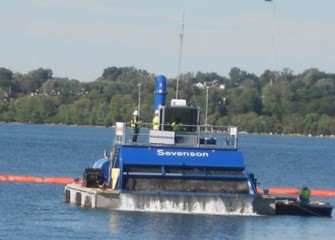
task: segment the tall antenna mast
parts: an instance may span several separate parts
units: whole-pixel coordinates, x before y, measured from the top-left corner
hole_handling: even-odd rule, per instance
[[[183,15],[181,25],[180,43],[179,54],[178,72],[177,78],[176,91],[176,99],[178,99],[178,92],[179,84],[180,72],[181,66],[182,50],[183,41],[184,29],[184,21],[185,9],[183,9]]]
[[[267,2],[271,2],[273,5],[273,14],[272,25],[273,23],[272,30],[271,48],[271,73],[270,84],[272,85],[274,80],[275,74],[275,44],[276,26],[276,11],[275,0],[264,0]]]
[[[271,83],[272,85],[274,80],[276,67],[275,64],[275,45],[276,27],[276,5],[274,0],[273,2],[273,19],[272,36],[272,53],[271,57],[272,63],[272,70],[271,79]]]

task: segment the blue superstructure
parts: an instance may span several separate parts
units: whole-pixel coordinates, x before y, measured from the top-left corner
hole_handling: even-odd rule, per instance
[[[163,190],[166,194],[178,192],[180,194],[193,192],[199,194],[216,194],[221,195],[225,193],[234,194],[255,194],[255,186],[249,183],[251,179],[245,169],[242,153],[235,150],[227,150],[202,148],[150,146],[124,146],[120,145],[118,149],[118,157],[114,163],[114,169],[119,169],[120,173],[118,177],[113,179],[116,189],[131,191],[143,191],[152,193],[159,192],[161,195]]]

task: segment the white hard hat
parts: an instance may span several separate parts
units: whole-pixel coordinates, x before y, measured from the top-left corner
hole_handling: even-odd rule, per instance
[[[155,110],[155,114],[158,114],[160,112],[157,110]]]
[[[136,109],[133,113],[134,116],[138,115],[138,111]]]

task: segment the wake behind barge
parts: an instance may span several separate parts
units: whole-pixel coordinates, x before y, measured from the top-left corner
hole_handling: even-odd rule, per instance
[[[220,205],[219,211],[231,212],[236,211],[249,214],[253,212],[252,207],[255,198],[259,198],[256,190],[257,182],[254,176],[246,170],[242,152],[238,150],[238,132],[237,127],[217,127],[200,124],[200,108],[188,106],[184,100],[178,99],[172,100],[170,106],[166,106],[165,102],[166,88],[166,80],[164,76],[158,76],[156,80],[155,103],[154,111],[159,110],[159,130],[152,130],[143,123],[137,142],[131,142],[133,132],[129,124],[120,122],[116,123],[112,152],[96,162],[93,167],[85,170],[82,183],[70,184],[65,187],[65,201],[77,205],[95,208],[112,208],[119,209],[132,207],[138,209],[145,209],[149,202],[153,202],[161,209],[169,205],[185,211],[192,211],[196,208],[201,208],[204,212],[209,205]],[[182,123],[182,130],[177,132],[171,130],[171,123],[178,117]],[[274,208],[265,209],[261,206],[257,208],[274,214]]]

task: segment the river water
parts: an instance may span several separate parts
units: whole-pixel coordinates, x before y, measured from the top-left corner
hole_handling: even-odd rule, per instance
[[[335,218],[284,216],[230,215],[217,215],[202,213],[182,214],[174,211],[161,213],[155,212],[88,209],[67,204],[63,200],[64,186],[55,184],[0,182],[0,239],[92,239],[96,238],[105,239],[236,239],[335,239]],[[113,128],[16,124],[0,123],[0,173],[11,175],[30,175],[46,177],[56,176],[63,177],[81,177],[86,167],[91,167],[95,161],[101,158],[105,149],[110,150],[113,136]],[[271,187],[301,187],[305,185],[319,189],[335,189],[335,138],[284,136],[239,135],[239,147],[243,152],[248,170],[256,175],[263,189]],[[317,199],[335,204],[335,198],[315,198]]]

